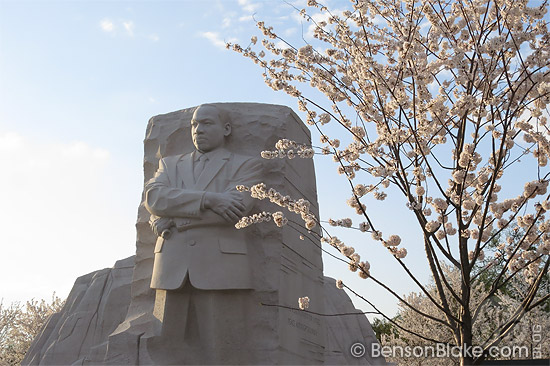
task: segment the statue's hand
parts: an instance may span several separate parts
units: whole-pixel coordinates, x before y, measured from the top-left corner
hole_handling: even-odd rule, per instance
[[[174,223],[171,218],[164,217],[160,217],[152,215],[149,222],[153,231],[157,236],[161,236],[165,237],[172,226],[174,226]]]
[[[204,198],[204,207],[213,211],[224,218],[227,222],[236,222],[244,215],[245,205],[241,201],[240,193],[234,192],[219,193],[211,192],[206,192]]]

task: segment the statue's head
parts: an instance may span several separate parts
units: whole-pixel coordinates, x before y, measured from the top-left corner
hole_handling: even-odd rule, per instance
[[[198,107],[194,113],[191,122],[191,133],[193,142],[197,150],[204,152],[208,152],[219,148],[225,146],[225,138],[231,134],[231,125],[226,117],[215,105],[209,104],[205,104]]]

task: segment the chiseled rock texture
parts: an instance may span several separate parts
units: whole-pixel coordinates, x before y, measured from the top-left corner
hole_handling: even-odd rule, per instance
[[[324,283],[325,309],[326,314],[349,314],[358,313],[354,315],[329,316],[325,318],[326,330],[325,353],[325,365],[362,365],[366,364],[377,365],[387,365],[383,357],[375,358],[371,357],[370,352],[373,343],[378,343],[376,336],[368,320],[364,314],[356,309],[348,295],[343,290],[336,287],[336,279],[324,276]],[[351,352],[351,346],[356,343],[359,343],[365,347],[365,354],[361,357],[354,357]]]
[[[24,365],[63,365],[80,364],[93,352],[104,345],[108,337],[125,318],[130,301],[130,291],[135,257],[118,260],[113,268],[102,269],[80,277],[76,281],[68,297],[65,305],[61,311],[51,316],[39,335],[34,341],[22,363]]]
[[[64,307],[61,312],[52,315],[32,345],[21,365],[83,365],[102,357],[105,353],[109,334],[124,320],[130,303],[130,289],[135,256],[118,261],[113,268],[101,270],[82,276],[77,279]],[[368,352],[362,358],[356,358],[351,355],[350,346],[359,341],[367,347],[372,343],[377,341],[374,333],[366,317],[356,309],[350,299],[344,291],[336,288],[334,278],[324,277],[325,307],[327,314],[345,314],[358,313],[358,315],[326,316],[325,365],[386,365],[384,359],[372,359]]]

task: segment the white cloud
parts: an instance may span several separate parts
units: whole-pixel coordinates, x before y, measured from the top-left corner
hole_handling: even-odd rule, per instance
[[[305,21],[304,17],[297,12],[293,12],[290,14],[290,18],[294,20],[296,23],[301,24],[305,22]]]
[[[245,15],[238,18],[240,19],[237,19],[241,22],[253,21],[253,16],[251,15]]]
[[[115,27],[113,22],[109,19],[105,18],[100,22],[100,26],[102,30],[109,33],[114,31]]]
[[[221,49],[225,49],[226,47],[226,41],[225,41],[221,39],[220,35],[218,32],[214,32],[206,31],[208,32],[204,32],[200,33],[200,36],[207,39],[215,46]],[[227,40],[227,42],[233,42],[231,43],[238,41],[234,38],[231,38]]]
[[[222,21],[222,28],[227,28],[231,26],[232,20],[230,17],[224,17]]]
[[[23,145],[24,142],[22,137],[21,136],[17,134],[12,132],[9,132],[4,134],[0,135],[0,151],[7,151],[20,149]]]
[[[249,13],[253,13],[262,5],[259,3],[254,3],[250,0],[238,0],[238,4],[241,6],[244,11]]]
[[[149,39],[154,42],[158,42],[160,39],[158,35],[156,34],[151,34],[148,36],[148,40]]]
[[[314,32],[317,24],[321,22],[327,22],[331,15],[335,15],[342,17],[342,15],[345,10],[341,9],[336,9],[332,10],[330,15],[328,12],[316,13],[311,16],[313,21],[307,22],[302,16],[298,15],[301,24],[309,24],[307,31],[304,35],[305,39],[314,39]],[[298,19],[294,15],[293,18]]]
[[[108,151],[82,142],[58,143],[45,143],[37,139],[29,139],[15,132],[0,132],[0,163],[3,172],[0,187],[2,194],[2,208],[0,212],[0,231],[2,235],[2,254],[0,258],[0,286],[6,301],[25,300],[34,297],[48,298],[54,290],[62,297],[67,295],[76,277],[100,268],[113,265],[115,260],[123,258],[132,254],[135,234],[132,212],[126,215],[123,203],[127,200],[125,190],[133,191],[120,178],[120,166],[116,164]]]
[[[293,27],[291,27],[284,30],[283,33],[285,37],[289,37],[297,33],[298,29],[299,28]]]
[[[307,8],[307,0],[297,0],[293,1],[290,1],[290,5],[291,4],[295,7],[300,9]],[[326,1],[324,1],[323,4],[325,5]]]
[[[126,34],[127,36],[132,37],[134,36],[135,24],[132,20],[125,20],[121,21],[121,20],[114,21],[108,18],[104,18],[104,19],[100,21],[100,28],[105,32],[114,35]],[[119,32],[118,30],[122,30]],[[146,38],[150,38],[150,36]]]
[[[132,37],[134,34],[134,23],[131,21],[126,21],[124,22],[123,23],[124,29],[125,29],[127,34]]]
[[[223,15],[222,24],[221,22],[221,27],[225,29],[230,27],[234,24],[235,18],[236,20],[239,14],[237,12],[233,11],[225,11],[225,9],[222,13]]]
[[[285,49],[289,48],[289,45],[284,42],[285,41],[279,40],[275,42],[275,46],[276,48]]]
[[[380,26],[385,26],[387,25],[387,21],[381,16],[382,15],[376,14],[374,18],[375,19],[372,19],[373,24]]]
[[[215,4],[217,8],[220,12],[224,12],[225,10],[225,9],[221,0],[216,0]]]

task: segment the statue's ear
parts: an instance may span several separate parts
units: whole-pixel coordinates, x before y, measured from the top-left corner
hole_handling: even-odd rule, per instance
[[[226,137],[230,135],[231,133],[231,125],[230,123],[226,123],[224,127],[224,136]]]

